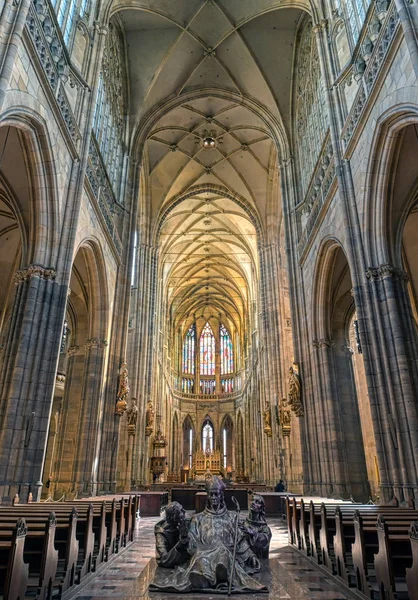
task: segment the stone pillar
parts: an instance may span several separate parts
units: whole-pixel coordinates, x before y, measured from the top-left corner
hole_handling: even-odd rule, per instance
[[[377,431],[382,444],[378,450],[379,469],[383,496],[388,501],[394,494],[400,500],[406,500],[410,497],[418,499],[418,486],[416,481],[418,440],[418,418],[416,402],[418,387],[417,359],[418,355],[415,323],[413,319],[407,291],[407,276],[403,271],[387,264],[367,269],[366,274],[371,295],[375,341],[370,349],[375,367],[374,385],[369,392],[371,399],[373,417],[376,402],[378,404],[380,421]]]
[[[66,300],[66,286],[55,281],[56,275],[55,270],[32,264],[29,268],[17,272],[15,279],[17,287],[0,381],[2,392],[0,404],[0,496],[13,496],[18,493],[23,502],[32,492],[34,502],[40,498],[49,422]]]
[[[96,338],[88,340],[85,345],[84,369],[82,386],[80,424],[77,440],[77,448],[74,465],[73,480],[78,496],[90,496],[97,493],[97,477],[99,454],[99,434],[101,417],[103,413],[102,398],[105,353],[108,341]]]

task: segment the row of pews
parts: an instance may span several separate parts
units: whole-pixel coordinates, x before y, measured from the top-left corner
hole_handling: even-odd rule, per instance
[[[0,596],[5,600],[22,600],[26,597],[42,600],[50,600],[53,596],[60,599],[74,585],[82,582],[103,563],[130,543],[133,538],[136,517],[139,513],[139,495],[121,495],[110,498],[100,498],[62,502],[35,503],[10,506],[0,506]]]
[[[286,501],[286,514],[288,526],[289,542],[316,563],[350,587],[355,588],[372,600],[418,600],[418,509],[392,506],[381,506],[329,500],[323,501],[303,498],[289,497]]]

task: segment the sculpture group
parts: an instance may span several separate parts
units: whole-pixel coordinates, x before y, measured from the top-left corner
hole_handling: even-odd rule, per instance
[[[155,526],[157,569],[150,590],[169,592],[215,591],[219,593],[268,592],[267,588],[252,576],[261,569],[260,558],[268,557],[271,532],[265,520],[264,501],[261,495],[253,495],[249,516],[245,520],[239,518],[239,507],[236,501],[237,512],[227,510],[224,497],[225,485],[219,477],[214,476],[206,482],[207,497],[206,510],[188,519],[182,506],[174,501],[166,508],[166,517]]]

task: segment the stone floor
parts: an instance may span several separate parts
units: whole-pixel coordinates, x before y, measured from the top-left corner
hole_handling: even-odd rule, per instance
[[[76,600],[137,600],[175,600],[184,599],[184,595],[153,593],[148,593],[148,585],[151,580],[156,567],[155,560],[153,527],[159,518],[143,518],[137,522],[134,544],[118,556],[89,582],[86,586],[75,595]],[[287,540],[287,528],[281,521],[270,519],[269,523],[273,534],[270,549],[270,557],[267,568],[260,580],[268,586],[270,594],[239,595],[234,597],[241,600],[260,598],[267,600],[279,599],[302,600],[345,600],[353,597],[348,590],[337,585],[333,579],[326,576],[301,555],[290,547]],[[208,600],[226,598],[226,596],[212,593],[202,594],[188,594],[187,598]]]

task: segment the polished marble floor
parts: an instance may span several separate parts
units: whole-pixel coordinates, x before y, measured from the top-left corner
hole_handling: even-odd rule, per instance
[[[74,597],[78,600],[138,600],[175,600],[184,599],[185,595],[154,593],[148,592],[148,585],[152,578],[156,566],[154,556],[154,539],[153,528],[159,518],[142,518],[137,523],[134,543],[100,572]],[[260,598],[266,600],[280,599],[299,600],[347,600],[352,597],[348,590],[337,585],[334,580],[315,568],[310,562],[288,545],[286,526],[277,519],[270,519],[269,523],[273,534],[270,549],[270,557],[267,568],[260,580],[268,586],[271,593],[235,596],[241,600]],[[202,594],[186,594],[187,598],[207,600],[226,598],[226,596],[212,593]]]

